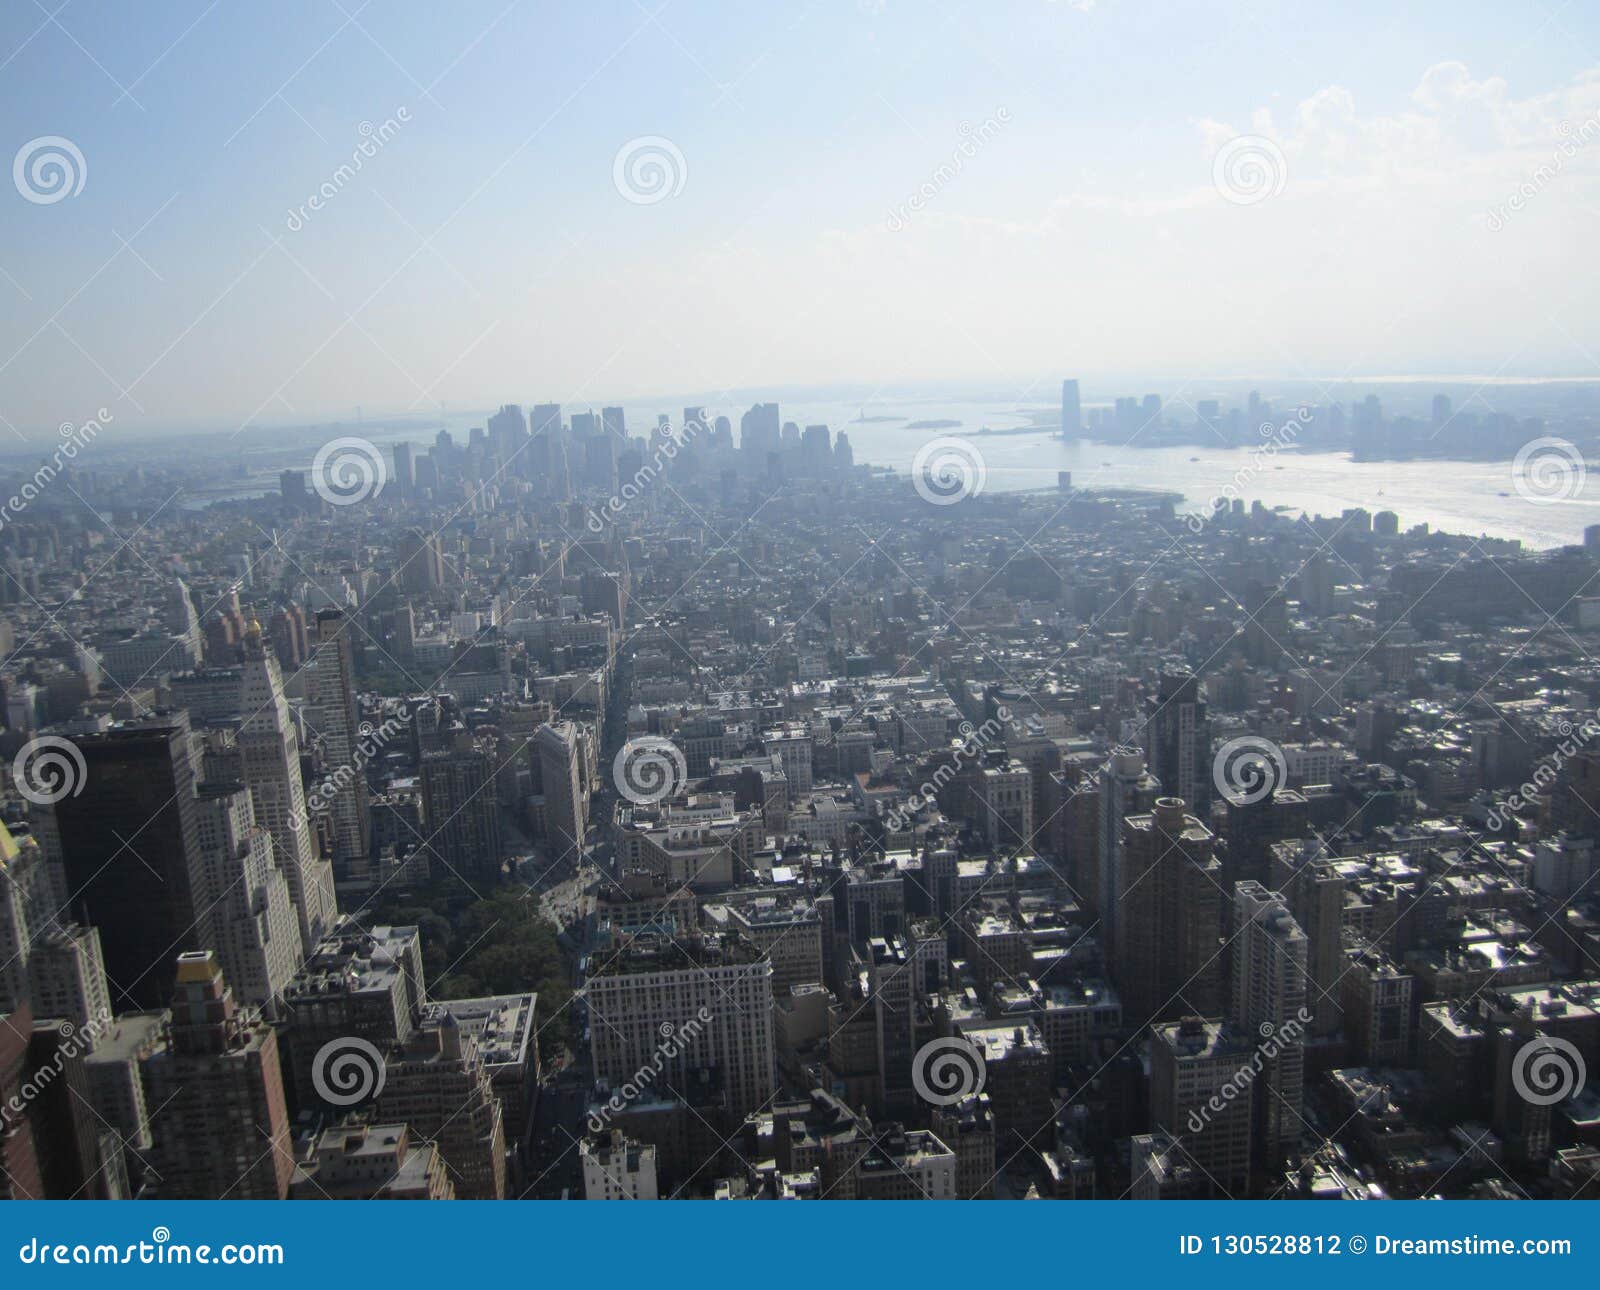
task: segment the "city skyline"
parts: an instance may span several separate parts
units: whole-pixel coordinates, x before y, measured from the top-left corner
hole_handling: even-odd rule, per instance
[[[0,1235],[22,1264],[211,1264],[198,1200],[1158,1200],[1116,1274],[1302,1273],[1280,1257],[1410,1253],[1410,1234],[1453,1233],[1424,1253],[1573,1256],[1569,1202],[1600,1196],[1600,502],[1600,299],[1588,240],[1600,190],[1600,14],[1539,8],[1007,0],[989,7],[832,0],[794,10],[707,3],[293,0],[266,7],[37,0],[0,11],[0,349],[0,1198],[155,1204],[0,1210]],[[304,1240],[306,1210],[242,1208],[215,1261],[343,1268],[390,1247],[370,1209],[320,1221],[338,1251]],[[394,1244],[460,1261],[482,1209],[426,1210]],[[1121,1207],[1068,1210],[1062,1246],[1114,1246]],[[1543,1232],[1497,1217],[1461,1201],[1536,1199]],[[1446,1202],[1413,1208],[1262,1205],[1307,1199]]]
[[[904,384],[952,374],[1026,389],[1062,364],[1103,378],[1315,375],[1593,376],[1594,279],[1585,259],[1565,255],[1593,203],[1600,100],[1594,15],[1568,9],[1538,18],[1483,4],[1453,9],[1451,26],[1357,6],[1382,34],[1333,16],[1208,4],[1158,17],[1121,4],[1021,4],[926,24],[902,5],[834,4],[780,25],[753,13],[730,23],[704,9],[454,7],[448,15],[393,8],[352,14],[307,0],[274,21],[196,3],[188,9],[123,14],[104,7],[0,18],[0,94],[17,184],[0,207],[0,412],[28,437],[111,407],[121,436],[143,426],[215,428],[472,402],[477,391],[532,382],[564,400],[792,384]],[[1130,87],[1111,52],[1135,48],[1143,55]],[[1293,262],[1293,287],[1272,280]]]

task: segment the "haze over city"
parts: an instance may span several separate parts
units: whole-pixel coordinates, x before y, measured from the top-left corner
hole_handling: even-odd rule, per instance
[[[1206,1277],[1374,1271],[1412,1254],[1489,1279],[1490,1256],[1596,1262],[1580,1200],[1600,1197],[1600,316],[1592,241],[1600,200],[1600,16],[1583,6],[1048,3],[430,3],[23,0],[0,11],[0,360],[0,1197],[89,1203],[0,1209],[0,1257],[30,1269],[293,1263],[320,1277],[591,1280],[612,1248],[705,1278],[702,1249],[755,1268],[805,1238],[858,1278]],[[823,1208],[755,1227],[712,1205],[665,1211],[436,1206],[397,1221],[388,1200],[1129,1201],[1055,1210],[1049,1232]]]
[[[80,149],[85,181],[71,200],[0,207],[0,413],[30,439],[98,406],[113,408],[123,435],[143,426],[208,428],[482,405],[489,389],[581,401],[780,386],[926,387],[936,381],[1045,398],[1063,365],[1099,386],[1133,378],[1169,392],[1195,377],[1595,376],[1594,259],[1571,251],[1593,224],[1600,106],[1600,22],[1588,7],[1456,6],[1448,26],[1385,5],[1305,6],[1022,3],[969,7],[837,2],[773,14],[759,7],[525,4],[204,6],[156,6],[77,3],[54,18],[26,3],[0,12],[0,107],[14,144],[59,135]],[[1220,194],[1213,171],[1222,147],[1241,133],[1271,141],[1263,194]],[[655,137],[664,173],[662,190],[620,195],[613,174],[629,146]],[[365,143],[359,172],[334,178]],[[331,182],[322,210],[304,205]]]

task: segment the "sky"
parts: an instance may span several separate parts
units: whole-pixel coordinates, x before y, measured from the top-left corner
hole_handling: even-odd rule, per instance
[[[578,405],[693,391],[832,386],[911,389],[964,381],[1046,403],[1063,375],[1103,392],[1127,378],[1430,374],[1600,377],[1595,234],[1600,225],[1600,8],[1577,3],[1243,4],[1068,0],[787,3],[277,0],[271,5],[10,0],[0,10],[0,160],[13,159],[12,184],[0,183],[0,438],[35,437],[108,410],[122,427],[216,429],[544,400]]]

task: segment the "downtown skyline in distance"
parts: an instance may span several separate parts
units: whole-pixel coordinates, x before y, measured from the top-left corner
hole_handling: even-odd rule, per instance
[[[828,4],[790,19],[617,5],[562,12],[470,4],[436,15],[401,6],[350,13],[308,0],[264,18],[197,3],[153,14],[76,4],[54,22],[17,8],[0,17],[0,96],[15,181],[0,211],[0,414],[26,439],[107,406],[122,437],[146,428],[219,430],[473,405],[485,390],[535,387],[569,403],[779,385],[915,386],[937,378],[1024,391],[1063,363],[1102,382],[1316,376],[1594,377],[1594,270],[1571,253],[1594,201],[1600,98],[1593,16],[1462,5],[1443,23],[1357,6],[1357,18],[1209,4],[1161,15],[1118,4],[1018,4],[927,20],[906,5]],[[65,139],[70,194],[59,199],[28,166]]]

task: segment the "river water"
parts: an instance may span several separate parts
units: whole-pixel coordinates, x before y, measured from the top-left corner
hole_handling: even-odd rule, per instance
[[[1231,485],[1239,497],[1295,512],[1333,517],[1349,507],[1395,511],[1403,529],[1421,523],[1450,533],[1516,539],[1535,549],[1580,542],[1585,526],[1600,523],[1600,469],[1591,470],[1581,490],[1569,499],[1538,501],[1522,497],[1514,487],[1511,462],[1354,462],[1344,453],[1302,452],[1290,447],[1262,461],[1259,449],[1195,446],[1147,447],[1062,439],[1046,428],[1019,434],[981,433],[1028,429],[1039,414],[1054,419],[1055,409],[941,400],[878,404],[865,409],[841,402],[783,402],[781,419],[847,431],[856,461],[908,472],[919,448],[931,438],[954,435],[974,444],[984,464],[987,491],[1055,489],[1059,471],[1070,471],[1074,487],[1090,489],[1149,489],[1182,495],[1185,509],[1200,509]],[[381,446],[408,439],[425,449],[441,422],[463,443],[471,426],[484,424],[484,413],[450,413],[417,430],[344,424],[339,434],[365,434]],[[624,404],[628,430],[634,435],[646,434],[660,412],[667,412],[674,426],[680,424],[683,408]],[[708,416],[728,415],[737,436],[740,408],[707,406]],[[952,426],[915,426],[928,421],[958,422]]]

